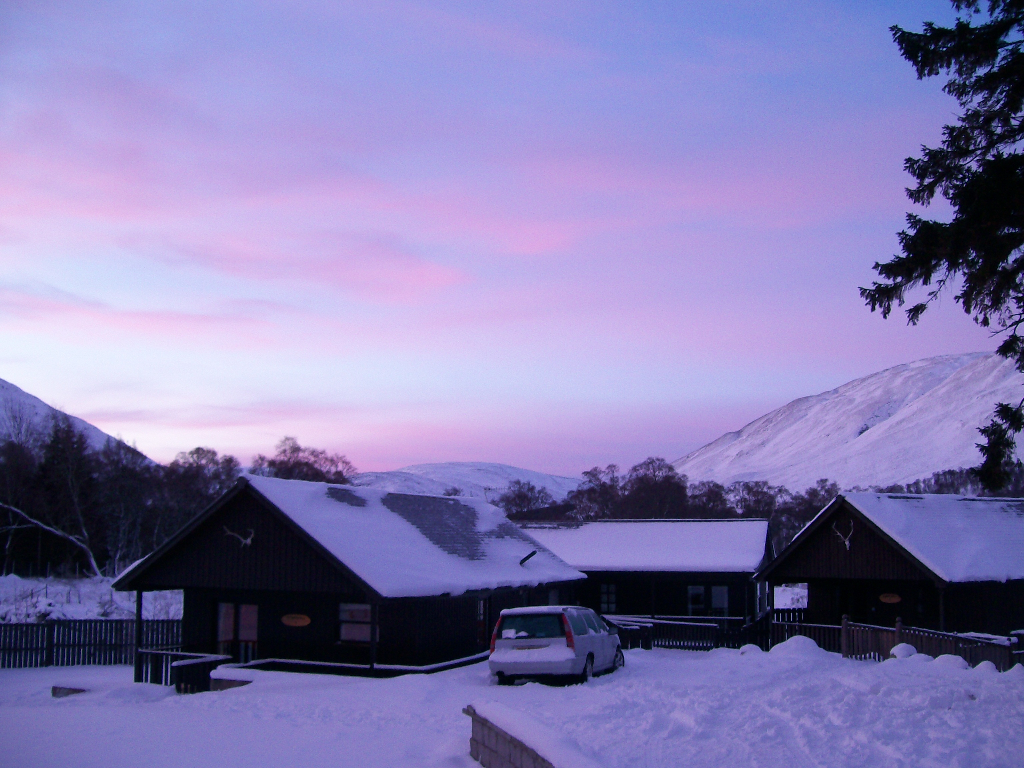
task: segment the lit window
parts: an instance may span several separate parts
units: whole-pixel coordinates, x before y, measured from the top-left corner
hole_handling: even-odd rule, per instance
[[[342,603],[339,608],[340,628],[339,636],[341,641],[366,643],[370,642],[372,637],[371,628],[372,612],[370,604],[358,604]]]

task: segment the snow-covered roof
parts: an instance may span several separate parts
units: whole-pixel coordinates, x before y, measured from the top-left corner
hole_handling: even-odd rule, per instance
[[[455,498],[401,494],[375,489],[249,476],[250,485],[383,597],[405,597],[463,593],[474,590],[537,585],[586,578],[514,526],[499,509],[481,499]],[[538,553],[520,566],[520,561],[535,549]]]
[[[584,523],[574,526],[527,526],[526,530],[530,535],[573,567],[583,571],[733,572],[754,572],[765,556],[768,525],[766,519],[739,520],[604,521]]]
[[[984,498],[937,494],[920,495],[870,493],[850,493],[843,496],[854,507],[936,575],[947,582],[984,581],[1001,581],[1024,578],[1024,499]]]

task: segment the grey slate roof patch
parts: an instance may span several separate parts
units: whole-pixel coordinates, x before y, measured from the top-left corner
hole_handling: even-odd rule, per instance
[[[381,498],[383,505],[413,525],[436,546],[449,554],[472,560],[481,560],[484,556],[480,535],[477,530],[477,514],[476,510],[453,499],[390,493]]]
[[[351,490],[343,487],[329,486],[327,490],[327,495],[333,500],[353,506],[358,507],[365,507],[367,504],[366,500],[355,493]]]

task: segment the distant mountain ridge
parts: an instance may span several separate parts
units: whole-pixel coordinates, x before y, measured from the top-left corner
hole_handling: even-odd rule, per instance
[[[108,441],[116,439],[81,419],[54,408],[35,396],[0,378],[0,438],[8,438],[12,431],[17,431],[26,425],[48,434],[53,417],[60,415],[67,416],[79,431],[85,434],[90,446],[96,450],[102,449]]]
[[[449,488],[459,488],[464,496],[485,498],[493,502],[514,479],[531,483],[538,488],[546,487],[556,502],[560,501],[580,484],[582,478],[572,478],[548,474],[503,464],[479,462],[447,462],[412,465],[394,471],[360,473],[354,479],[354,485],[378,488],[403,493],[441,495]]]
[[[546,487],[556,501],[560,501],[581,482],[581,478],[570,478],[502,464],[481,462],[447,462],[412,465],[394,471],[360,473],[354,479],[355,485],[385,489],[397,492],[418,494],[441,495],[450,488],[459,488],[464,496],[484,498],[493,501],[515,480],[533,483],[537,488]],[[67,415],[77,429],[84,433],[93,449],[102,449],[113,437],[87,422],[50,406],[40,399],[24,391],[15,385],[0,379],[0,439],[6,439],[11,433],[30,425],[33,429],[47,433],[54,415]]]
[[[988,352],[928,358],[890,368],[817,395],[799,398],[673,462],[675,468],[693,481],[714,480],[725,484],[743,480],[764,480],[799,492],[826,476],[845,488],[904,483],[931,476],[936,471],[976,466],[982,458],[975,445],[983,439],[976,429],[989,421],[997,402],[1019,402],[1024,395],[1024,376],[1015,370],[1013,363]]]

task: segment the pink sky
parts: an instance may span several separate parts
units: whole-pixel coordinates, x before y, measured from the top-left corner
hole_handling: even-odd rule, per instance
[[[0,377],[127,440],[160,461],[200,444],[247,457],[270,450],[283,435],[346,454],[362,471],[444,460],[497,461],[568,474],[611,461],[628,466],[652,454],[673,459],[776,406],[885,367],[931,355],[995,348],[948,297],[915,328],[868,313],[856,291],[872,279],[871,264],[892,255],[907,206],[902,159],[937,139],[956,107],[935,82],[918,82],[891,42],[887,26],[949,20],[948,2],[786,4],[608,4],[31,2],[0,5]]]

